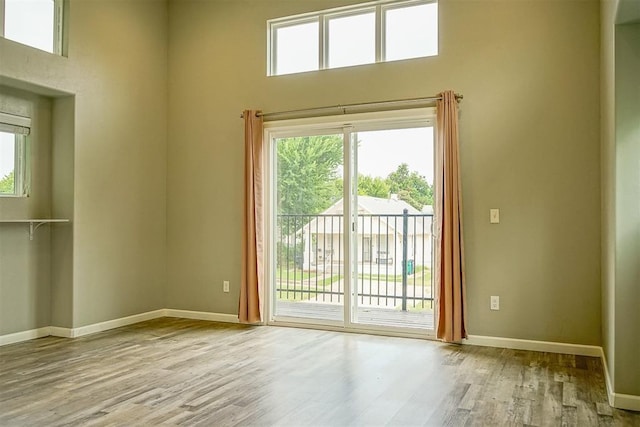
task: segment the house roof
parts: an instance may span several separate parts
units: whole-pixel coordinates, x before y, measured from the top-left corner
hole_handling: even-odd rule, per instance
[[[367,211],[372,214],[402,214],[404,209],[407,209],[409,214],[420,214],[420,211],[419,211],[405,201],[391,198],[387,199],[365,196],[358,196],[358,205]]]
[[[421,217],[409,217],[409,235],[423,234],[425,229],[431,226],[426,226],[425,221],[431,221],[421,215],[425,215],[404,201],[396,199],[386,199],[367,196],[358,196],[358,212],[361,216],[358,222],[358,232],[366,234],[386,234],[398,232],[402,233],[402,218],[403,210],[407,209],[409,215],[417,215]],[[341,199],[332,206],[320,214],[323,216],[314,218],[302,228],[314,234],[342,234],[342,228],[343,200]],[[382,215],[376,219],[367,219],[366,215]],[[388,217],[384,215],[394,215]]]
[[[358,203],[358,213],[379,214],[385,215],[392,214],[402,214],[404,209],[407,209],[409,214],[418,214],[422,213],[403,200],[391,198],[380,198],[368,196],[361,196],[359,195],[357,199]],[[343,200],[341,199],[321,214],[330,214],[343,213]]]

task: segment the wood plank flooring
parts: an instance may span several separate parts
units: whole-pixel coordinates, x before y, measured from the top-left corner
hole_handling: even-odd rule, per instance
[[[613,409],[607,405],[600,359],[595,358],[469,346],[448,345],[429,341],[278,327],[255,327],[171,318],[162,318],[72,340],[52,337],[0,347],[0,426],[152,426],[161,425],[200,426],[304,426],[383,425],[414,426],[511,425],[640,426],[640,414]]]

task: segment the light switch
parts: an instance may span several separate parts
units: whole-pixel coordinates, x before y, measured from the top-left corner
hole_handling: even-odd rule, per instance
[[[490,209],[490,223],[495,224],[499,223],[500,221],[500,214],[499,209]]]

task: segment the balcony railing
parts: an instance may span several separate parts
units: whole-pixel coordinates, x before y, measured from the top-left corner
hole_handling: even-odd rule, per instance
[[[433,308],[432,265],[432,239],[431,230],[433,214],[409,214],[406,210],[401,214],[358,214],[355,226],[355,249],[351,259],[356,258],[354,275],[357,283],[357,302],[359,306],[383,307],[414,311]],[[293,301],[305,301],[321,303],[339,303],[343,301],[345,267],[343,214],[322,214],[318,215],[279,215],[277,219],[276,296],[278,300]]]

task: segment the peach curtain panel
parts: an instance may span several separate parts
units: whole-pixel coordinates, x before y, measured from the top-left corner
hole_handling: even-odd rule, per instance
[[[263,118],[256,116],[257,110],[245,110],[243,114],[245,129],[245,149],[244,172],[245,180],[242,248],[242,265],[239,310],[239,320],[243,323],[257,323],[262,321],[262,291],[263,219],[262,159],[263,153]]]
[[[462,213],[462,202],[458,134],[458,104],[454,91],[446,91],[440,94],[441,99],[436,102],[436,138],[435,197],[435,286],[437,294],[436,310],[437,314],[437,337],[446,342],[458,342],[467,337],[465,322],[466,297],[463,246]]]

